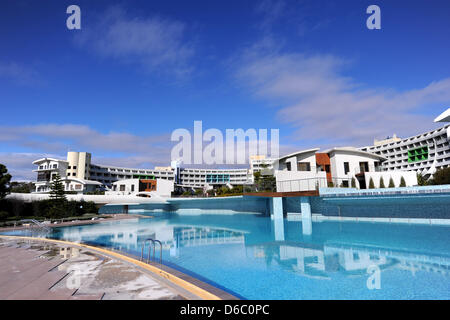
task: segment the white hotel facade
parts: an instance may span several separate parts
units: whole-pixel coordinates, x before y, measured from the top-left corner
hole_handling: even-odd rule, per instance
[[[91,154],[87,152],[67,152],[67,160],[48,158],[38,159],[32,163],[39,167],[33,171],[37,173],[36,192],[40,192],[44,193],[49,192],[51,183],[57,174],[62,178],[63,182],[66,186],[66,191],[72,191],[85,192],[94,191],[100,188],[112,189],[114,183],[118,181],[134,179],[151,179],[155,180],[160,179],[172,181],[175,186],[187,188],[200,188],[227,185],[231,187],[234,185],[250,184],[248,169],[211,169],[181,168],[178,161],[172,161],[171,166],[165,167],[156,167],[153,169],[129,168],[113,166],[99,165],[91,163]]]
[[[407,138],[403,139],[394,136],[385,140],[379,141],[375,140],[374,145],[360,148],[360,150],[372,153],[387,158],[381,165],[382,171],[392,171],[396,170],[405,171],[414,171],[426,178],[430,177],[439,169],[450,167],[450,124],[443,127],[433,130]],[[449,109],[434,120],[436,122],[450,122],[450,109]]]
[[[374,180],[375,187],[379,187],[383,179],[386,186],[391,178],[399,185],[401,178],[405,179],[408,186],[417,184],[417,172],[427,178],[431,177],[437,169],[450,167],[450,124],[443,127],[405,139],[395,137],[380,141],[375,140],[373,146],[358,148],[349,147],[332,149],[321,151],[317,148],[299,151],[276,159],[267,158],[263,156],[250,156],[249,169],[217,169],[183,168],[178,161],[172,161],[171,166],[148,169],[99,165],[91,163],[91,154],[87,152],[68,152],[66,161],[47,157],[32,162],[39,167],[33,171],[37,172],[36,193],[47,193],[56,174],[60,175],[67,191],[73,191],[81,193],[101,189],[112,190],[113,184],[118,181],[134,179],[153,180],[167,180],[177,187],[197,189],[224,186],[253,184],[253,174],[257,172],[274,174],[277,181],[277,191],[298,191],[305,190],[304,183],[308,184],[307,190],[317,188],[317,181],[310,185],[310,180],[321,181],[320,186],[339,186],[348,187],[354,184],[354,179],[358,188],[366,188],[370,179]],[[450,122],[450,109],[435,119],[435,122]]]

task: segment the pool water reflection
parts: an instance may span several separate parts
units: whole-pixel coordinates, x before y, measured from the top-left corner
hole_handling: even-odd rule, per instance
[[[306,224],[299,221],[275,220],[257,215],[240,214],[234,215],[209,215],[187,216],[171,214],[166,217],[123,220],[92,225],[56,228],[48,237],[107,246],[140,256],[143,240],[150,238],[157,239],[163,243],[163,262],[178,267],[183,271],[196,275],[247,299],[450,299],[450,227],[438,226],[351,222],[316,222]]]

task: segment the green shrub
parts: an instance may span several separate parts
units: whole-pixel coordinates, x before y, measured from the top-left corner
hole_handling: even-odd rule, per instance
[[[380,179],[380,184],[379,188],[385,188],[384,180],[382,176]]]
[[[369,189],[375,189],[375,187],[374,182],[372,178],[370,178],[369,183]]]
[[[98,209],[94,202],[78,201],[70,201],[56,202],[50,199],[30,202],[30,203],[14,199],[0,201],[0,211],[7,213],[7,217],[13,217],[18,220],[27,217],[40,217],[44,218],[55,219],[67,217],[80,216],[87,213],[98,214]]]
[[[0,221],[5,221],[7,218],[9,214],[7,213],[9,212],[4,211],[0,211]]]
[[[352,188],[356,188],[356,181],[354,177],[352,177],[351,182],[351,186]]]
[[[387,187],[391,188],[395,188],[395,184],[392,177],[390,177],[389,184],[389,186]]]
[[[429,181],[422,176],[421,174],[417,174],[417,179],[419,187],[420,186],[424,186],[429,184]]]
[[[437,185],[450,184],[450,167],[447,168],[439,169],[433,174],[433,179],[429,182],[431,182],[431,184]]]
[[[406,187],[406,182],[403,176],[402,175],[400,183],[400,187]]]

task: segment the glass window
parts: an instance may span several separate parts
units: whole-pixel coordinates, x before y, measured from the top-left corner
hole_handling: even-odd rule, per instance
[[[297,170],[300,171],[311,171],[311,167],[309,162],[300,162],[299,161]]]
[[[346,174],[350,171],[349,168],[349,162],[344,162],[344,174]]]

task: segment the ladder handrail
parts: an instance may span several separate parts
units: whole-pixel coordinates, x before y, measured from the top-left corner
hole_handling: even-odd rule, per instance
[[[149,253],[147,257],[147,264],[149,261],[150,255],[150,251],[153,244],[154,247],[154,243],[153,239],[149,238],[150,239],[146,239],[143,241],[141,253],[141,261],[143,261],[143,257],[145,245],[148,241],[151,241],[149,248]]]
[[[156,251],[156,244],[154,243],[159,243],[160,247],[160,265],[162,262],[162,243],[158,240],[150,238],[143,240],[143,242],[141,252],[141,261],[143,261],[143,259],[145,244],[148,242],[150,242],[150,244],[147,258],[147,262],[148,264],[151,260],[151,250],[153,246],[153,260],[157,259],[156,258],[155,249]]]
[[[52,229],[48,227],[42,223],[41,223],[38,221],[34,219],[23,219],[19,221],[24,222],[31,222],[35,225],[42,229],[44,229],[49,232]]]

